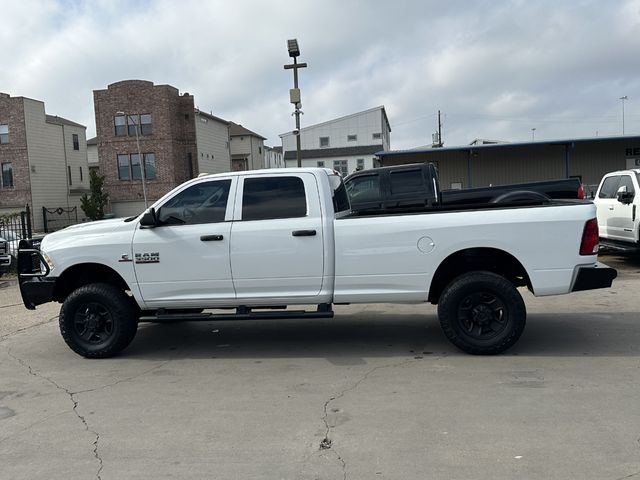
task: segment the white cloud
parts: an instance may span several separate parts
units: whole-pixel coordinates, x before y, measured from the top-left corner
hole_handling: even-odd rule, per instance
[[[531,128],[536,127],[536,139],[621,133],[620,95],[628,95],[626,131],[640,133],[640,63],[636,59],[640,46],[640,0],[604,4],[593,1],[459,1],[442,2],[411,0],[391,2],[340,1],[330,0],[320,3],[284,1],[125,1],[45,2],[26,0],[3,5],[3,27],[0,32],[3,48],[0,91],[44,100],[48,111],[88,125],[88,134],[94,133],[93,92],[119,80],[136,78],[171,84],[194,95],[199,108],[240,123],[279,144],[277,135],[294,127],[287,95],[293,76],[281,66],[289,61],[285,39],[298,37],[302,53],[300,60],[310,64],[300,75],[303,100],[303,126],[384,104],[392,125],[392,148],[403,148],[427,143],[436,127],[436,112],[440,108],[445,116],[444,138],[447,145],[466,143],[477,136],[516,141],[530,138]]]

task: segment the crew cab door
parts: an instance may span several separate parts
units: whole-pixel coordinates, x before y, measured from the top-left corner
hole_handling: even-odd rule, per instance
[[[638,192],[638,186],[634,178],[628,174],[617,174],[605,177],[602,182],[597,194],[597,198],[594,201],[597,207],[597,215],[599,228],[601,237],[614,240],[629,241],[635,241],[635,217],[637,213],[633,205],[638,202],[635,198]],[[634,200],[629,204],[618,201],[618,192],[631,192],[634,196]]]
[[[237,180],[233,177],[206,179],[188,185],[156,209],[159,225],[153,228],[137,227],[133,240],[135,271],[142,297],[149,307],[200,307],[224,303],[235,298],[229,258],[229,251],[233,202]]]
[[[632,175],[622,174],[616,192],[616,201],[614,204],[613,214],[610,220],[610,230],[615,229],[615,236],[621,240],[630,241],[635,241],[634,223],[635,217],[634,204],[637,191]],[[618,200],[617,195],[620,192],[626,192],[633,195],[634,199],[629,203],[624,203]]]
[[[237,299],[270,299],[298,297],[315,297],[320,293],[324,269],[324,249],[323,226],[316,178],[312,173],[260,175],[241,177],[237,190],[234,218],[231,234],[231,266]]]

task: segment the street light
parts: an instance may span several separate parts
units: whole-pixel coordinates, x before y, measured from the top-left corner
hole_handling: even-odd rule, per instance
[[[536,128],[534,126],[532,129],[531,127],[532,135],[532,141],[536,140],[535,139],[535,132]]]
[[[140,163],[141,171],[141,176],[145,209],[147,209],[148,205],[146,189],[146,180],[145,163],[144,159],[141,154],[139,139],[138,130],[139,126],[139,122],[136,122],[134,116],[121,111],[116,112],[117,115],[125,116],[126,122],[127,132],[127,136],[128,134],[129,118],[131,118],[135,126],[136,141],[138,154],[138,158]]]
[[[294,104],[295,107],[294,114],[296,118],[296,129],[294,133],[296,137],[296,150],[297,166],[301,168],[301,151],[300,128],[300,121],[301,107],[301,99],[300,90],[298,86],[298,69],[307,67],[306,63],[297,64],[297,58],[300,54],[300,50],[298,44],[297,39],[289,39],[287,42],[288,52],[290,57],[293,58],[293,64],[288,64],[284,65],[284,69],[293,69],[294,79],[294,88],[290,90],[290,103]]]
[[[626,95],[619,98],[621,100],[622,106],[622,135],[625,135],[625,122],[624,103],[627,99],[628,101],[628,95],[627,97]]]

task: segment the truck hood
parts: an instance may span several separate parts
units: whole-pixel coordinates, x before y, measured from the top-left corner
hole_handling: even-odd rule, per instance
[[[72,244],[80,244],[88,240],[93,240],[96,236],[100,237],[113,232],[120,231],[129,230],[133,231],[137,225],[137,221],[125,222],[125,218],[118,218],[91,222],[74,225],[49,234],[44,237],[40,248],[44,251],[53,249],[62,244],[68,247]]]

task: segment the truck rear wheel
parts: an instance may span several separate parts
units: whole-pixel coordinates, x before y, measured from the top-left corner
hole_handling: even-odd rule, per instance
[[[135,310],[130,299],[123,291],[112,285],[96,283],[83,286],[72,292],[65,300],[61,308],[59,319],[60,330],[63,338],[69,347],[75,352],[87,358],[105,358],[110,357],[118,353],[129,345],[135,336],[137,329],[137,320]]]
[[[441,325],[445,334],[452,343],[462,350],[470,354],[485,355],[497,354],[506,350],[516,343],[524,329],[526,321],[526,310],[522,297],[513,284],[499,275],[486,271],[477,271],[464,274],[454,279],[441,294],[438,305],[438,314]]]

